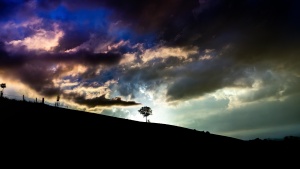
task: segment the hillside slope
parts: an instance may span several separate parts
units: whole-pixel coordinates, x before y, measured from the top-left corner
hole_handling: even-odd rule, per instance
[[[62,134],[63,130],[68,130],[70,134],[73,134],[83,132],[90,135],[89,131],[98,132],[93,134],[95,138],[100,137],[119,134],[114,137],[125,137],[128,135],[151,138],[152,137],[168,138],[192,137],[205,139],[202,141],[213,141],[220,140],[217,142],[242,142],[241,140],[207,133],[176,126],[161,124],[140,122],[131,120],[114,117],[103,115],[68,109],[51,106],[39,103],[35,103],[18,101],[5,99],[1,99],[1,107],[2,111],[1,115],[2,123],[10,130],[20,131],[25,130],[30,133],[34,133],[43,128],[47,132],[51,132],[51,134],[57,135]]]
[[[170,155],[176,152],[200,152],[202,156],[208,153],[215,153],[219,155],[225,155],[229,152],[241,153],[246,154],[253,152],[258,152],[262,153],[271,152],[276,148],[276,151],[281,150],[289,150],[293,149],[290,144],[267,143],[251,142],[189,129],[176,126],[161,124],[140,122],[103,115],[49,106],[39,103],[32,103],[20,101],[9,100],[4,98],[0,98],[1,114],[2,141],[14,149],[26,149],[42,151],[66,150],[70,152],[81,150],[91,150],[97,152],[99,151],[108,153],[117,152],[124,154],[127,152],[161,152]]]

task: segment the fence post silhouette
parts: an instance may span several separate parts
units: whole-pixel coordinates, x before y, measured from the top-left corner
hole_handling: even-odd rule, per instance
[[[24,94],[23,96],[23,101],[25,101]]]
[[[37,97],[36,99],[36,104],[37,102]]]
[[[42,104],[44,104],[44,98],[42,98]]]
[[[58,94],[57,98],[57,102],[55,104],[56,107],[59,107],[59,102],[60,96]]]
[[[1,99],[3,96],[3,91],[0,91],[1,93]]]

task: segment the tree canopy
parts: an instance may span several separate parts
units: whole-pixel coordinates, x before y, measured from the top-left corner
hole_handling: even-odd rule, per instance
[[[146,123],[147,121],[147,117],[150,115],[152,115],[152,109],[150,107],[146,106],[145,106],[138,110],[140,113],[141,114],[145,117],[146,117]]]

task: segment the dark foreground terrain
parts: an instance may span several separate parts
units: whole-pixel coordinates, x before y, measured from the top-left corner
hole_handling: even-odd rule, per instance
[[[17,156],[27,157],[33,154],[36,158],[51,154],[55,157],[93,156],[102,155],[108,157],[119,159],[141,160],[145,163],[150,160],[162,160],[171,156],[173,160],[187,158],[200,161],[208,158],[212,159],[237,158],[251,159],[256,158],[262,160],[271,156],[277,157],[283,155],[285,156],[294,153],[299,153],[299,138],[291,137],[281,141],[259,140],[260,139],[246,141],[200,131],[174,126],[162,124],[140,122],[102,115],[68,109],[49,106],[44,104],[11,100],[4,98],[0,98],[1,114],[0,112],[1,124],[1,151],[8,157],[14,158]]]

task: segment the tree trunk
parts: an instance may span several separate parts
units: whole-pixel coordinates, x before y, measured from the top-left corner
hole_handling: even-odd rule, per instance
[[[147,115],[146,117],[146,123],[147,121]]]

